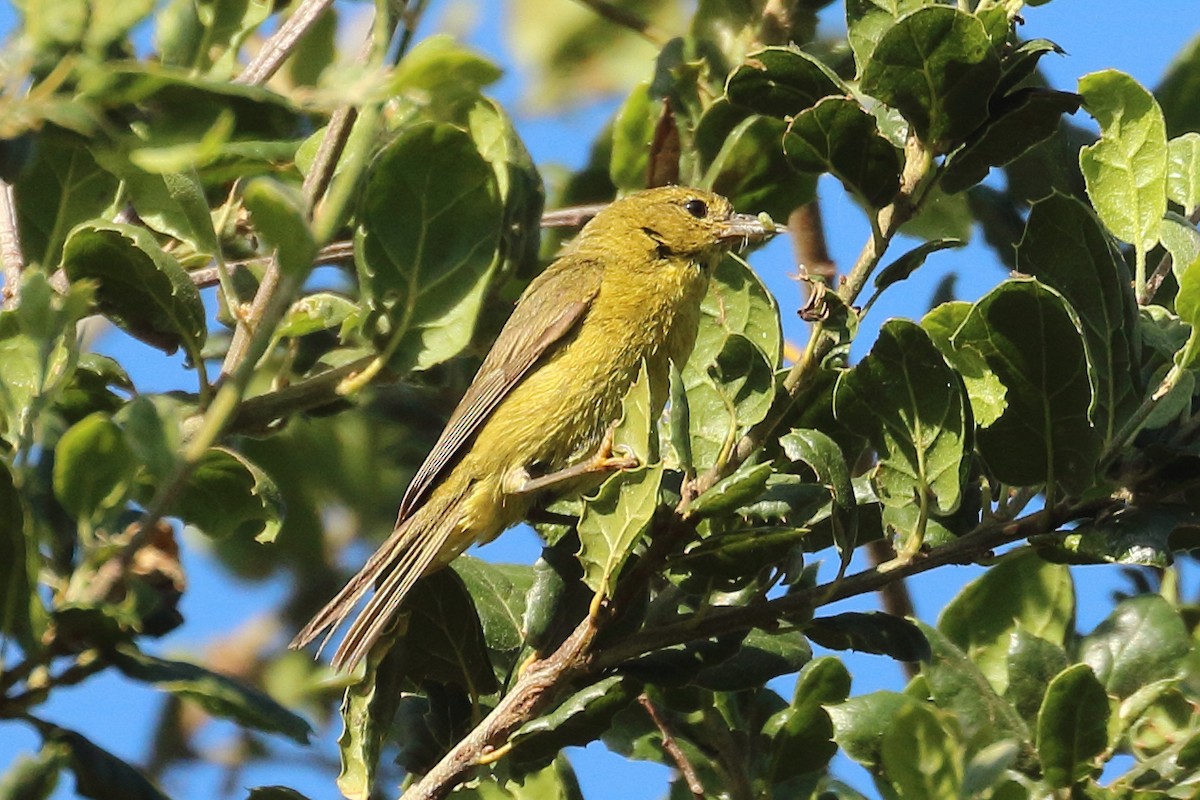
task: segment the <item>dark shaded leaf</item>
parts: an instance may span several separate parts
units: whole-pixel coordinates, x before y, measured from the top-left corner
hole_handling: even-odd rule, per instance
[[[769,717],[763,727],[763,734],[770,739],[770,776],[774,784],[825,767],[837,751],[837,745],[833,742],[834,727],[825,706],[845,702],[850,690],[850,674],[837,658],[824,657],[811,662],[801,671],[791,705]]]
[[[815,618],[805,627],[805,632],[812,641],[826,648],[838,650],[851,650],[889,656],[900,661],[911,662],[928,661],[931,656],[929,644],[921,630],[908,621],[882,612],[846,612],[832,616]]]
[[[1190,648],[1190,638],[1178,612],[1159,595],[1139,595],[1121,602],[1106,620],[1079,642],[1079,660],[1090,667],[1107,692],[1120,698],[1128,697],[1139,688],[1157,680],[1174,676],[1180,666],[1180,661]]]
[[[770,679],[797,671],[811,660],[812,652],[805,635],[798,631],[771,633],[755,629],[749,633],[733,656],[715,665],[702,669],[692,681],[696,685],[716,692],[731,692],[749,690],[762,686]]]
[[[781,47],[769,47],[748,54],[744,63],[731,72],[725,86],[726,95],[730,102],[756,113],[783,119],[797,115],[817,104],[822,98],[832,95],[843,95],[847,93],[841,82],[831,70],[816,58],[800,50]]]
[[[928,256],[940,250],[963,247],[967,242],[957,239],[935,239],[921,244],[901,256],[881,270],[874,279],[874,285],[877,291],[882,291],[892,285],[907,279],[917,269],[923,265]]]
[[[829,172],[840,180],[847,189],[872,208],[880,208],[891,202],[899,188],[900,156],[896,148],[879,133],[875,120],[855,100],[844,97],[828,97],[794,117],[784,137],[784,147],[790,166],[801,172],[816,173]]]
[[[1109,714],[1108,696],[1088,664],[1076,664],[1056,676],[1047,687],[1045,698],[1038,715],[1036,743],[1045,781],[1052,787],[1065,788],[1090,775],[1097,767],[1092,760],[1105,749],[1108,740],[1107,729]]]
[[[252,537],[263,543],[273,541],[281,526],[284,511],[282,499],[276,486],[268,475],[242,455],[225,448],[213,447],[203,455],[187,480],[171,512],[215,539],[229,536]]]
[[[102,513],[123,503],[138,467],[133,453],[127,444],[121,430],[107,415],[97,412],[85,418],[70,428],[57,443],[55,451],[53,482],[55,494],[66,510],[79,519],[94,521]]]
[[[525,770],[538,768],[549,763],[564,747],[585,745],[597,739],[608,730],[615,715],[632,704],[641,689],[640,683],[630,677],[613,675],[605,678],[569,696],[552,711],[524,724],[508,740],[514,747],[513,757]]]

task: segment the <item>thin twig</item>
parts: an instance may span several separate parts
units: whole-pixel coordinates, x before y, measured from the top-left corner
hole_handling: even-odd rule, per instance
[[[246,399],[240,404],[227,429],[228,434],[259,432],[290,415],[321,407],[342,398],[335,390],[342,380],[362,369],[373,360],[374,356],[366,356],[349,363],[323,372],[274,391]]]
[[[1173,268],[1173,257],[1168,250],[1163,255],[1155,269],[1147,280],[1145,290],[1145,304],[1152,302],[1156,293],[1167,276]],[[1196,207],[1188,217],[1189,223],[1194,226],[1200,223],[1200,207]]]
[[[12,185],[4,181],[0,181],[0,261],[3,271],[3,287],[0,291],[0,309],[9,309],[16,305],[19,295],[21,277],[26,265],[21,245],[16,211],[15,196]]]
[[[638,697],[638,701],[659,731],[662,739],[662,747],[675,763],[679,770],[689,790],[697,800],[703,800],[705,793],[704,787],[694,767],[682,749],[675,740],[665,721],[647,694],[643,693]]]
[[[265,43],[251,62],[235,79],[236,83],[260,85],[266,82],[282,65],[290,55],[304,35],[333,4],[333,0],[304,0],[300,5]]]

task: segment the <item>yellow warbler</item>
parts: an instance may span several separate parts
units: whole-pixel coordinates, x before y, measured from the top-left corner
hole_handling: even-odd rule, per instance
[[[606,472],[633,465],[631,459],[614,456],[607,433],[620,413],[622,399],[646,362],[655,414],[662,410],[667,392],[669,361],[682,365],[694,345],[708,274],[734,244],[774,234],[759,218],[734,213],[729,200],[709,192],[683,187],[665,187],[642,191],[610,204],[595,216],[555,262],[528,286],[434,447],[403,496],[396,529],[352,579],[298,634],[291,646],[302,647],[327,629],[332,632],[374,586],[374,594],[352,623],[333,658],[334,668],[353,668],[388,627],[405,596],[419,577],[446,565],[471,544],[487,542],[523,518],[546,491],[578,492],[595,485]]]

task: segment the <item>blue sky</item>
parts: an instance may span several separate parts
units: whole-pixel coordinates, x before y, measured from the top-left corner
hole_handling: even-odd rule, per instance
[[[1078,76],[1103,68],[1123,69],[1148,87],[1155,86],[1173,59],[1197,32],[1197,0],[1055,0],[1047,5],[1025,9],[1024,38],[1052,38],[1068,52],[1064,57],[1047,56],[1041,64],[1055,87],[1074,90]],[[454,20],[470,20],[462,30],[465,39],[509,70],[494,95],[515,114],[518,127],[539,166],[557,162],[573,168],[583,163],[592,139],[615,105],[616,98],[595,103],[558,118],[536,117],[522,111],[526,81],[511,59],[497,23],[503,5],[480,1],[455,4]],[[76,729],[134,763],[144,758],[160,697],[118,677],[104,675],[75,689],[57,692],[44,716]],[[182,609],[188,624],[162,642],[164,654],[179,654],[205,646],[230,628],[230,620],[241,620],[280,598],[287,588],[279,581],[250,585],[210,569],[202,554],[203,542],[194,537],[186,539],[185,565],[191,582]],[[863,325],[870,332],[888,317],[920,315],[939,279],[949,271],[958,272],[960,296],[974,300],[1004,276],[989,249],[975,246],[936,254],[918,276],[882,297]],[[657,765],[627,763],[595,746],[572,754],[587,798],[657,798],[665,795],[669,771]],[[329,764],[316,762],[312,752],[278,742],[286,763],[268,768],[252,768],[239,778],[242,786],[283,783],[317,798],[334,796]],[[821,182],[822,207],[832,256],[839,265],[852,262],[868,232],[862,213],[830,180]],[[788,339],[802,342],[806,333],[794,315],[798,295],[788,248],[783,242],[754,256],[753,264],[779,298]],[[191,383],[177,363],[135,356],[126,339],[111,334],[98,341],[97,348],[137,361],[133,376],[142,390],[162,390]],[[919,616],[929,621],[979,568],[963,567],[939,570],[911,583]],[[1115,568],[1078,570],[1080,630],[1089,630],[1108,612],[1108,593],[1120,585]],[[894,664],[883,658],[853,655],[845,659],[855,678],[855,695],[881,688],[899,688],[903,679]],[[174,772],[164,789],[177,798],[210,797],[218,790],[219,775],[213,767],[201,766]],[[514,530],[482,551],[488,557],[530,563],[538,546],[532,534]],[[17,723],[0,723],[0,771],[19,753],[36,749],[37,738]],[[867,795],[874,795],[867,776],[843,758],[838,760],[837,772]],[[203,743],[216,746],[231,739],[233,728],[218,722],[204,732]],[[447,17],[448,1],[435,0],[422,33],[433,32]],[[11,4],[0,4],[0,32],[12,30],[16,15]],[[336,730],[325,731],[317,748],[323,758],[332,757]],[[832,33],[844,27],[835,12],[826,14],[824,31]],[[872,609],[874,600],[867,597],[832,610]],[[1197,592],[1196,570],[1186,572],[1186,592]],[[72,797],[69,778],[60,788],[58,797]],[[854,349],[859,356],[869,345],[869,334]],[[1076,124],[1087,124],[1086,114],[1079,112]],[[843,3],[835,3],[830,10],[839,13]]]

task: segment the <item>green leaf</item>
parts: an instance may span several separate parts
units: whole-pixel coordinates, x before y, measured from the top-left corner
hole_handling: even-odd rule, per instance
[[[857,67],[857,74],[861,76],[869,63],[879,42],[887,31],[893,27],[897,20],[915,10],[934,4],[936,0],[846,0],[845,11],[849,42],[852,49]]]
[[[691,681],[694,685],[717,692],[731,692],[751,690],[765,685],[767,681],[779,676],[795,672],[812,660],[812,650],[804,634],[798,631],[770,633],[753,629],[746,637],[733,655],[719,663],[702,668]]]
[[[1101,131],[1100,140],[1080,150],[1080,166],[1086,182],[1088,196],[1104,224],[1117,238],[1130,243],[1144,256],[1158,243],[1161,220],[1166,209],[1168,151],[1164,118],[1153,96],[1128,75],[1114,70],[1105,70],[1084,76],[1078,82],[1085,109],[1096,119]]]
[[[736,208],[764,212],[776,219],[785,219],[792,210],[809,202],[816,196],[816,178],[809,175],[781,181],[779,176],[788,170],[786,157],[780,144],[787,126],[783,120],[757,115],[749,115],[722,99],[710,106],[701,118],[695,134],[695,145],[705,170],[698,184],[728,198]]]
[[[932,649],[932,660],[921,667],[930,694],[939,708],[954,712],[966,736],[981,746],[1004,740],[1015,740],[1027,748],[1032,739],[1028,728],[1011,704],[999,696],[988,680],[963,651],[939,631],[918,622]]]
[[[1178,283],[1189,266],[1200,256],[1200,231],[1185,218],[1169,210],[1164,216],[1160,233],[1162,243],[1172,258],[1172,271]]]
[[[34,757],[19,754],[0,778],[0,800],[46,800],[51,797],[58,783],[60,772],[64,765],[65,755],[63,748],[47,743]]]
[[[534,582],[534,569],[528,566],[494,564],[467,556],[461,556],[452,562],[451,567],[467,587],[479,615],[486,644],[492,655],[493,666],[506,672],[514,666],[518,652],[524,643],[525,635],[523,620],[526,610],[526,597]],[[509,654],[509,658],[500,658],[498,654]]]
[[[1183,368],[1194,368],[1200,356],[1200,269],[1195,268],[1200,262],[1200,257],[1186,268],[1179,282],[1179,288],[1175,300],[1175,309],[1180,319],[1191,326],[1191,331],[1183,348],[1175,352],[1173,356],[1174,362]]]
[[[172,352],[181,345],[195,362],[206,337],[205,311],[196,288],[179,263],[164,251],[148,231],[131,225],[96,221],[77,226],[70,234],[63,249],[62,267],[72,281],[93,280],[97,281],[96,298],[102,312],[130,334],[156,347]]]
[[[1034,726],[1048,685],[1054,676],[1068,667],[1069,661],[1064,648],[1058,644],[1031,634],[1018,627],[1009,636],[1009,644],[1006,662],[1007,666],[1007,688],[1003,695],[1030,726]]]
[[[79,795],[96,800],[113,800],[118,797],[127,800],[167,800],[167,796],[140,771],[130,764],[98,746],[75,731],[48,725],[40,726],[47,745],[60,745],[68,752],[67,762],[75,777],[75,788]]]
[[[313,268],[318,248],[308,221],[307,203],[301,193],[292,187],[266,177],[259,177],[250,181],[243,190],[243,201],[257,232],[275,253],[281,272],[301,281]]]
[[[639,366],[638,374],[622,401],[622,417],[613,429],[613,446],[627,450],[643,465],[658,462],[658,435],[652,401],[652,387],[646,363],[643,360]]]
[[[1036,744],[1045,780],[1053,788],[1066,788],[1087,777],[1099,768],[1093,761],[1107,746],[1107,726],[1110,714],[1106,692],[1087,664],[1076,664],[1056,676],[1047,687],[1045,698],[1038,715]]]
[[[577,527],[581,544],[579,557],[584,569],[584,581],[598,596],[611,597],[619,573],[648,527],[658,505],[658,494],[663,475],[663,465],[656,464],[617,473],[606,480],[594,497],[589,497]]]
[[[790,165],[797,171],[811,173],[829,172],[840,180],[848,191],[854,194],[872,208],[881,208],[893,200],[899,188],[900,156],[895,147],[880,134],[874,118],[853,99],[842,97],[827,97],[795,117],[791,122],[784,137],[784,149]]]
[[[901,256],[879,272],[874,279],[874,285],[877,291],[882,291],[892,285],[907,279],[917,269],[923,265],[928,256],[935,252],[946,249],[963,247],[967,242],[957,239],[935,239],[921,244]]]
[[[389,96],[404,98],[418,107],[426,118],[449,122],[461,122],[469,110],[478,102],[482,89],[498,80],[503,74],[501,69],[482,55],[464,46],[452,36],[445,34],[436,34],[420,40],[403,57],[393,72],[387,90]]]
[[[905,694],[887,691],[879,691],[851,698],[841,703],[829,706],[827,710],[834,726],[836,741],[849,757],[868,769],[876,768],[880,763],[882,741],[892,722],[904,709],[921,706],[919,701]]]
[[[1190,217],[1200,204],[1200,133],[1190,132],[1184,135],[1171,139],[1168,143],[1168,157],[1167,190],[1168,199],[1183,207],[1185,215]]]
[[[1012,636],[1019,632],[1062,646],[1068,633],[1074,630],[1075,594],[1069,570],[1063,566],[1046,562],[1036,552],[1026,549],[1002,557],[982,575],[967,585],[943,610],[938,621],[938,630],[968,656],[997,692],[1003,695],[1013,677],[1009,671]]]
[[[972,415],[980,428],[988,427],[1000,418],[1007,406],[1006,396],[1007,390],[995,373],[989,367],[981,351],[969,346],[956,347],[952,342],[952,338],[970,314],[973,305],[964,301],[944,303],[935,307],[922,318],[921,325],[942,354],[953,366],[965,384],[972,409]]]
[[[55,447],[53,482],[55,494],[66,510],[77,518],[94,522],[104,512],[124,503],[138,468],[134,455],[126,443],[121,430],[107,415],[97,412],[76,423],[64,434]]]
[[[386,316],[385,351],[394,370],[425,369],[456,355],[468,344],[494,268],[504,210],[497,196],[495,172],[467,133],[447,124],[420,124],[405,130],[378,156],[369,173],[363,198],[356,250],[360,279],[374,314]]]
[[[470,697],[475,698],[497,691],[497,682],[491,666],[481,621],[473,599],[464,582],[454,570],[441,570],[423,577],[414,587],[402,606],[408,614],[407,628],[396,646],[403,654],[405,674],[409,679],[457,685],[465,689]]]
[[[371,796],[380,752],[401,704],[407,661],[403,649],[394,647],[397,632],[394,626],[370,649],[365,659],[365,668],[362,680],[346,687],[339,710],[343,729],[337,741],[341,765],[336,783],[343,796],[356,800],[366,800]]]
[[[1035,75],[1039,63],[1042,57],[1049,53],[1065,55],[1065,51],[1055,42],[1045,39],[1035,39],[1022,42],[1014,49],[1004,55],[1002,63],[1003,75],[994,96],[1001,98],[1015,91],[1026,79]]]
[[[870,437],[880,459],[872,479],[883,508],[884,523],[901,535],[901,553],[914,553],[921,547],[930,515],[951,513],[958,508],[971,450],[969,405],[958,379],[921,327],[905,320],[891,320],[885,323],[870,353],[858,365],[840,376],[834,392],[834,412],[839,421]],[[915,504],[918,513],[909,513]]]
[[[1140,595],[1122,601],[1096,629],[1082,639],[1079,646],[1079,660],[1091,667],[1107,693],[1122,698],[1128,697],[1141,687],[1158,680],[1174,676],[1180,667],[1182,658],[1190,651],[1190,638],[1179,613],[1158,595]]]
[[[1119,426],[1138,403],[1138,393],[1133,381],[1133,369],[1136,362],[1134,331],[1137,310],[1125,263],[1096,218],[1084,204],[1073,198],[1056,194],[1034,204],[1016,252],[1017,269],[1036,278],[1060,293],[1079,316],[1083,331],[1089,365],[1095,381],[1096,406],[1091,418],[1105,441],[1109,441]]]
[[[1069,563],[1082,564],[1112,563],[1147,566],[1164,569],[1174,563],[1175,552],[1190,549],[1190,542],[1180,535],[1183,531],[1194,529],[1200,522],[1200,518],[1186,506],[1129,506],[1099,519],[1089,521],[1073,529],[1064,536],[1047,541],[1035,540],[1036,545],[1047,548],[1049,556]]]
[[[284,508],[279,491],[269,476],[245,457],[229,449],[214,446],[203,455],[185,484],[171,512],[211,537],[220,539],[227,536],[252,537],[263,543],[273,541],[281,526]]]
[[[313,333],[338,327],[349,318],[358,313],[359,309],[354,302],[340,295],[330,292],[317,292],[297,300],[285,314],[275,332],[276,336],[297,338]]]
[[[763,733],[770,741],[770,778],[774,784],[825,767],[838,750],[834,740],[834,726],[825,706],[844,702],[849,694],[851,678],[844,665],[835,657],[823,657],[807,664],[798,678],[792,704],[773,715],[763,724]]]
[[[1001,481],[1017,486],[1060,485],[1073,494],[1081,492],[1095,483],[1095,465],[1101,438],[1087,416],[1092,403],[1092,389],[1080,326],[1061,295],[1035,280],[1008,280],[977,302],[950,341],[956,349],[971,348],[980,353],[1007,390],[1005,411],[991,426],[978,431],[978,446],[988,466]]]
[[[644,81],[636,86],[619,109],[613,123],[609,174],[613,184],[619,189],[629,191],[647,188],[647,183],[651,145],[662,105],[651,93],[650,81]]]
[[[23,171],[14,186],[22,250],[29,260],[49,272],[58,266],[68,233],[77,225],[100,215],[115,202],[119,182],[117,178],[100,167],[89,150],[79,145],[56,136],[43,136],[39,138],[34,162]]]
[[[745,61],[730,73],[725,86],[725,92],[730,102],[755,113],[782,119],[795,116],[817,104],[821,99],[833,95],[844,95],[848,93],[841,81],[828,67],[816,58],[800,50],[782,47],[769,47],[748,54]]]
[[[691,424],[690,447],[695,468],[702,471],[712,466],[725,456],[739,434],[766,416],[773,398],[774,368],[780,356],[781,340],[778,311],[772,297],[750,268],[728,257],[717,266],[701,306],[702,318],[693,352],[681,372]]]
[[[128,677],[141,682],[154,684],[158,689],[179,697],[195,701],[211,715],[232,720],[249,729],[282,734],[301,744],[307,744],[312,730],[305,720],[281,705],[261,690],[195,664],[158,658],[142,652],[131,646],[119,646],[111,653],[113,664]]]
[[[147,172],[138,168],[122,154],[98,152],[97,156],[107,169],[120,177],[139,219],[156,231],[166,234],[186,243],[197,253],[209,258],[219,252],[219,246],[203,184],[195,170],[161,174]]]
[[[34,631],[34,619],[45,614],[36,590],[41,557],[36,548],[30,547],[26,539],[25,512],[12,472],[5,462],[0,461],[0,638],[14,637],[21,645],[26,654],[38,648]]]
[[[919,138],[937,152],[945,152],[987,120],[989,99],[1000,78],[1000,65],[987,32],[978,18],[947,6],[932,6],[917,10],[903,17],[883,34],[868,63],[862,69],[861,90],[900,111]]]
[[[999,786],[1008,779],[1006,775],[1010,769],[1014,767],[1019,751],[1018,745],[1011,741],[997,742],[982,749],[971,758],[964,771],[961,787],[961,796],[966,798],[989,797],[988,790],[993,790],[989,796],[996,800],[1006,797],[998,791]]]
[[[642,688],[638,682],[625,675],[612,675],[604,678],[570,695],[551,711],[524,724],[508,739],[514,747],[513,758],[524,767],[548,763],[565,747],[586,745],[595,740],[610,727],[615,715],[632,704]]]
[[[770,463],[751,465],[744,464],[732,474],[722,479],[705,492],[694,499],[688,507],[689,514],[696,519],[724,515],[758,499],[766,488],[767,482],[774,471]]]
[[[969,136],[963,146],[947,157],[939,185],[945,191],[952,194],[967,189],[983,180],[991,168],[1007,165],[1039,143],[1048,139],[1057,131],[1063,114],[1074,114],[1081,101],[1077,95],[1047,89],[1031,88],[1018,91],[999,101],[989,112],[989,121],[985,127]]]
[[[930,657],[930,648],[925,636],[908,620],[880,612],[846,612],[830,616],[814,618],[806,627],[805,632],[812,641],[828,649],[856,651],[889,656],[899,661],[910,662],[927,661]]]
[[[958,800],[963,776],[962,753],[956,742],[935,711],[922,704],[903,707],[891,720],[880,747],[882,774],[899,797],[933,800]]]
[[[814,429],[796,429],[780,437],[780,444],[789,459],[807,464],[817,476],[817,480],[828,488],[832,501],[830,518],[834,541],[838,548],[841,559],[839,575],[845,572],[857,543],[858,506],[850,476],[849,468],[839,447],[828,435]]]

